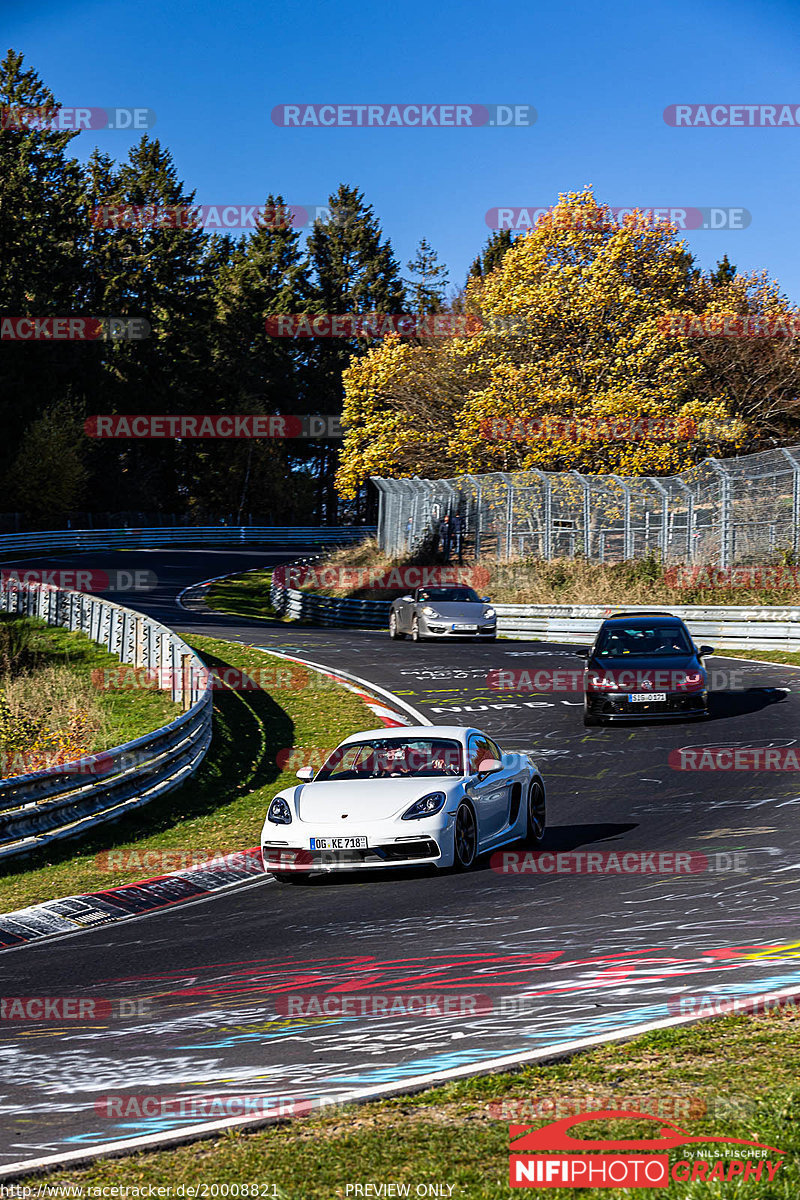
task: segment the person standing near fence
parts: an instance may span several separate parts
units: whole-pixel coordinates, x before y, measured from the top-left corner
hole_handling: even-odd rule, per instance
[[[453,548],[454,553],[457,557],[459,565],[463,563],[462,552],[462,519],[460,513],[456,512],[453,517],[451,525],[451,532]]]
[[[439,534],[444,561],[449,563],[451,540],[451,531],[449,515],[445,514],[440,525]]]

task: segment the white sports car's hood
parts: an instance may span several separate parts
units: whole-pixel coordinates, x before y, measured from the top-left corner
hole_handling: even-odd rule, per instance
[[[297,807],[300,820],[307,823],[340,821],[354,828],[358,822],[368,822],[385,820],[402,814],[414,801],[431,792],[443,791],[448,795],[455,783],[454,778],[411,777],[363,781],[323,782],[302,785],[298,790]]]

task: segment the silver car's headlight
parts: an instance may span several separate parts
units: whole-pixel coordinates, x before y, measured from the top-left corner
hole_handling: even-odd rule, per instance
[[[292,817],[290,808],[286,800],[277,795],[272,801],[269,807],[267,815],[267,821],[271,823],[285,825],[292,823]]]
[[[488,607],[484,609],[483,615],[484,619],[494,618],[496,615],[495,609],[491,607]]]
[[[423,819],[439,812],[446,802],[446,794],[439,791],[427,794],[418,800],[403,814],[402,819],[407,820]]]
[[[438,617],[439,615],[433,607],[426,605],[421,610],[424,615],[429,616]]]

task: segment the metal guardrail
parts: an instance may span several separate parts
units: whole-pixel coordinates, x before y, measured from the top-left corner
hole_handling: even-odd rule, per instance
[[[751,649],[800,650],[800,607],[728,606],[615,605],[565,605],[537,606],[496,604],[499,633],[525,640],[540,640],[590,644],[603,620],[612,613],[663,610],[682,617],[694,639],[730,648]]]
[[[376,533],[375,526],[340,527],[213,526],[194,527],[93,529],[89,530],[59,530],[0,535],[0,556],[6,557],[26,553],[56,550],[86,551],[112,549],[157,548],[182,545],[214,545],[237,546],[252,544],[305,547],[332,546],[360,541]]]
[[[732,648],[800,650],[800,607],[741,606],[531,605],[512,605],[494,604],[498,617],[498,634],[523,640],[538,640],[590,644],[604,618],[618,611],[649,611],[660,607],[683,618],[694,638]],[[276,610],[291,619],[308,620],[315,624],[387,629],[391,601],[368,601],[334,598],[286,587],[284,568],[278,568],[272,575],[271,601]],[[303,559],[292,565],[298,566],[315,560]]]
[[[185,711],[171,723],[130,742],[74,762],[0,780],[0,861],[28,853],[57,840],[77,836],[96,826],[117,819],[174,789],[190,777],[200,764],[210,744],[212,729],[212,696],[210,675],[199,657],[171,629],[143,615],[100,598],[41,584],[0,577],[0,611],[41,618],[49,624],[80,631],[118,656],[124,664],[154,672],[158,681],[168,680],[173,700],[182,704]]]
[[[342,599],[304,591],[285,586],[285,567],[278,567],[272,572],[270,595],[272,606],[279,615],[288,617],[293,620],[306,620],[318,625],[387,629],[391,601],[369,601],[353,599]],[[290,565],[296,567],[317,561],[319,556],[297,560]]]

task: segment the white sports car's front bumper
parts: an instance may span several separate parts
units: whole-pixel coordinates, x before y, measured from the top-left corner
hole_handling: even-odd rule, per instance
[[[298,872],[325,872],[432,865],[442,869],[452,866],[454,861],[454,814],[446,812],[414,823],[420,828],[408,830],[409,822],[390,821],[372,827],[362,822],[357,829],[345,829],[339,824],[294,822],[290,825],[281,825],[265,822],[261,843],[265,871]],[[366,838],[367,847],[344,848],[337,844],[351,840],[354,836]],[[312,849],[312,840],[333,839],[337,849]]]

